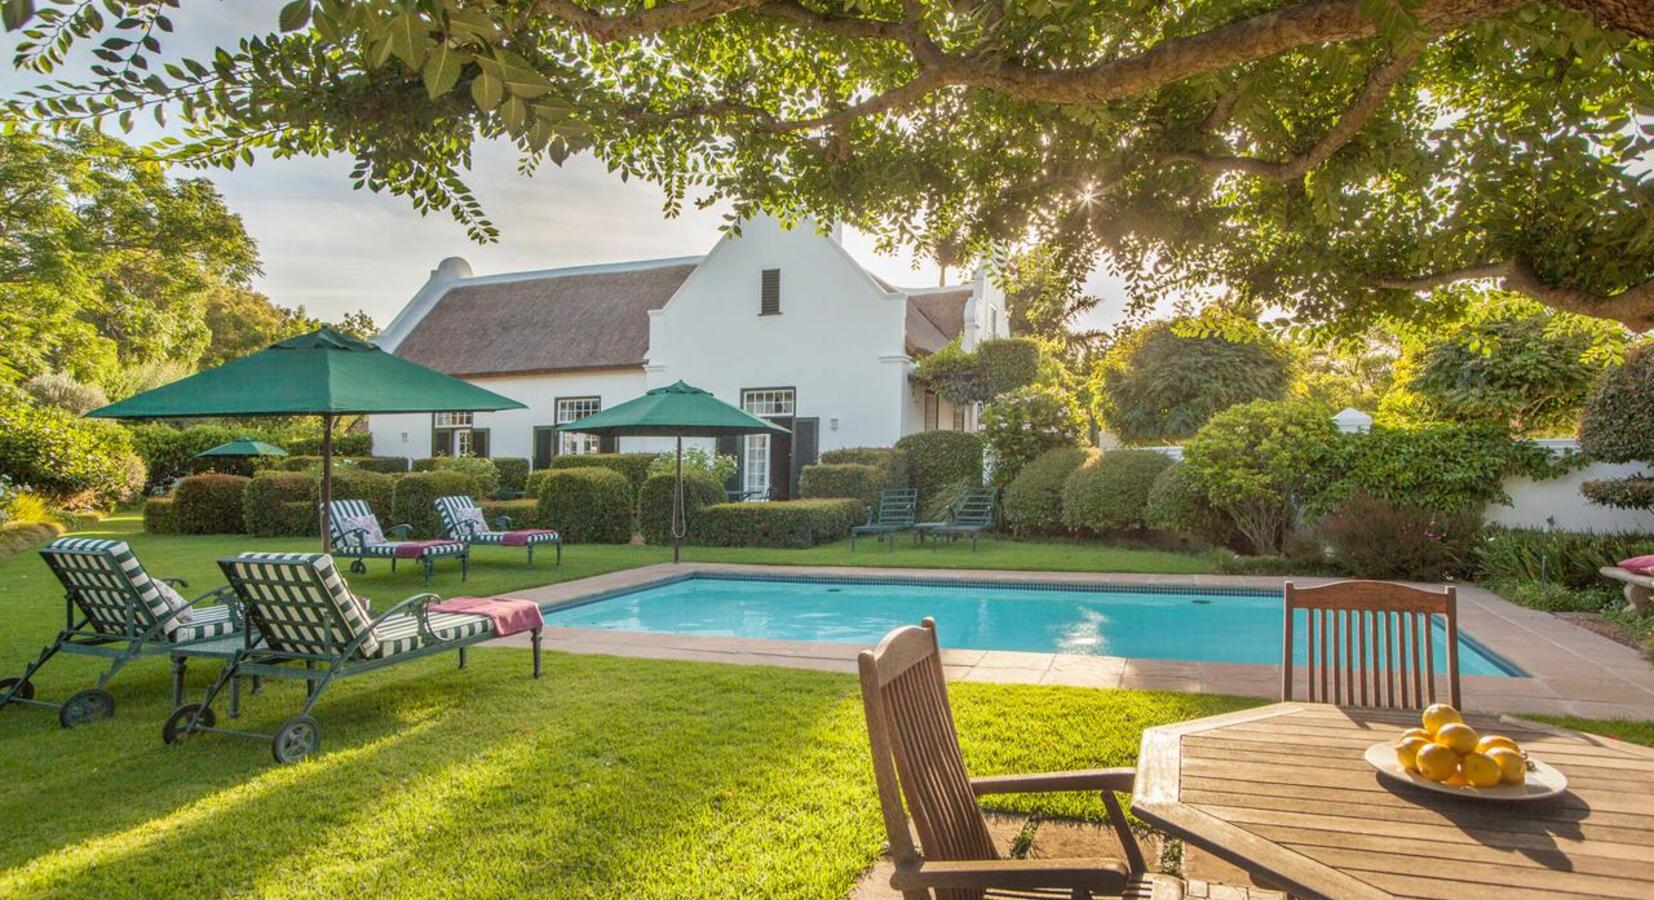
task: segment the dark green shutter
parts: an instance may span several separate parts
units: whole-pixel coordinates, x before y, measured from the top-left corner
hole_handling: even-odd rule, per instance
[[[780,290],[779,285],[780,269],[767,269],[762,271],[761,278],[761,304],[760,315],[775,315],[780,313]]]

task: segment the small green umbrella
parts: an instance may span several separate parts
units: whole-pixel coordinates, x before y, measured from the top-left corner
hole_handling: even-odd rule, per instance
[[[674,563],[679,560],[681,540],[685,533],[682,469],[682,442],[684,437],[719,437],[769,433],[788,434],[788,430],[719,400],[708,392],[679,381],[672,385],[651,390],[642,396],[570,423],[557,426],[558,431],[617,436],[676,437],[676,478],[671,527],[674,544]]]
[[[524,404],[385,352],[374,345],[325,329],[275,343],[265,349],[87,413],[92,418],[164,418],[319,415],[322,420],[322,470],[320,524],[324,551],[330,548],[329,504],[332,494],[332,436],[334,419],[344,414],[479,411],[525,408]]]
[[[284,457],[289,455],[287,451],[281,447],[266,442],[244,437],[212,447],[197,454],[196,458],[211,457]]]

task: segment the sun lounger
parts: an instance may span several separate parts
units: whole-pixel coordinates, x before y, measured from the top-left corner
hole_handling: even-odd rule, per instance
[[[394,525],[389,531],[399,539],[389,540],[368,504],[362,500],[341,500],[330,503],[330,529],[334,553],[353,559],[349,570],[355,574],[366,573],[365,558],[389,558],[394,573],[398,559],[411,559],[419,562],[423,570],[425,583],[429,584],[436,558],[458,557],[462,568],[462,582],[467,578],[469,546],[463,542],[451,540],[413,541],[405,539],[413,526],[405,524]]]
[[[976,551],[978,535],[992,528],[994,517],[994,490],[984,488],[967,490],[958,499],[950,510],[947,521],[916,523],[915,530],[921,544],[928,537],[945,537],[951,541],[968,536],[971,541],[972,551]]]
[[[457,495],[438,498],[434,501],[448,539],[473,544],[526,547],[527,563],[532,568],[534,551],[536,545],[551,544],[556,546],[557,566],[561,564],[562,546],[560,535],[557,531],[548,529],[526,529],[512,530],[510,516],[497,517],[492,523],[487,522],[480,507],[470,496]]]
[[[915,524],[917,499],[917,489],[896,489],[881,491],[878,507],[870,511],[867,524],[851,527],[851,550],[855,548],[855,538],[860,535],[874,535],[878,541],[889,541],[890,549],[894,550],[894,535],[900,532],[912,530]]]
[[[145,657],[167,654],[180,647],[216,640],[243,631],[233,605],[207,605],[209,600],[229,598],[228,588],[221,588],[187,601],[178,595],[172,585],[188,587],[182,579],[157,579],[149,575],[124,541],[62,537],[38,552],[66,590],[66,626],[19,677],[0,679],[0,707],[14,703],[58,709],[59,723],[67,729],[114,715],[115,700],[105,687],[128,662]],[[93,688],[76,692],[61,704],[36,699],[31,678],[59,652],[108,659],[110,663]],[[181,670],[174,670],[174,707],[181,701]]]

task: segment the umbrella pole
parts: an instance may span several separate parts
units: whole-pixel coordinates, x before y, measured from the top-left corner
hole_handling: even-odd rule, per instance
[[[320,503],[319,518],[323,553],[327,553],[331,551],[330,540],[331,534],[330,511],[332,496],[332,435],[334,416],[330,413],[323,413],[322,418],[321,452],[322,462],[322,470],[320,488]]]
[[[682,435],[676,437],[676,481],[674,497],[672,530],[673,534],[674,563],[679,563],[681,538],[686,532],[686,523],[683,519],[684,515],[683,503],[684,499],[682,475]]]

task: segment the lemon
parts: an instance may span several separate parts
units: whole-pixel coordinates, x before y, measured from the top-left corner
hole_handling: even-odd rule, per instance
[[[1444,725],[1456,723],[1462,723],[1462,718],[1456,709],[1449,705],[1437,703],[1426,708],[1421,716],[1423,728],[1432,735],[1436,734]]]
[[[1459,758],[1453,751],[1439,744],[1429,744],[1420,748],[1416,755],[1416,764],[1418,773],[1428,779],[1438,782],[1444,782],[1458,773]]]
[[[1520,753],[1520,747],[1514,740],[1504,736],[1496,735],[1488,735],[1481,738],[1477,745],[1476,750],[1482,753],[1486,753],[1495,748],[1503,748]]]
[[[1500,763],[1480,752],[1470,752],[1464,756],[1460,763],[1461,771],[1467,781],[1472,787],[1481,788],[1493,787],[1499,784],[1502,778],[1502,768]]]
[[[1415,737],[1429,741],[1434,739],[1432,733],[1420,727],[1416,727],[1405,730],[1397,740],[1402,741]]]
[[[1432,742],[1425,738],[1413,736],[1415,737],[1405,737],[1395,745],[1397,758],[1401,765],[1407,770],[1418,772],[1417,758],[1419,751],[1428,746],[1432,746]]]
[[[1471,727],[1458,722],[1443,724],[1435,734],[1435,742],[1458,754],[1463,755],[1476,751],[1478,744],[1478,735]]]
[[[1486,752],[1487,757],[1491,759],[1499,766],[1502,782],[1509,784],[1521,784],[1525,781],[1526,769],[1526,761],[1518,751],[1503,747],[1496,747]]]

